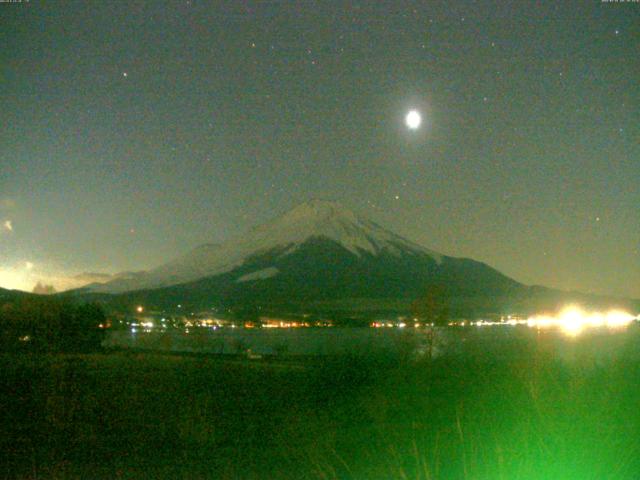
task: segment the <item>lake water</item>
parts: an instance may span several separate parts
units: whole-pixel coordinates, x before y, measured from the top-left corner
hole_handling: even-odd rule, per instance
[[[106,347],[143,350],[201,353],[236,354],[249,351],[259,355],[313,355],[320,356],[348,354],[358,356],[381,354],[422,356],[428,351],[430,343],[428,331],[420,328],[349,328],[333,327],[329,328],[253,329],[234,328],[221,328],[216,330],[204,328],[190,329],[189,333],[178,329],[165,331],[135,332],[123,330],[109,332],[104,343]],[[490,354],[495,358],[507,353],[512,359],[514,355],[529,355],[536,351],[544,351],[568,362],[587,358],[595,362],[613,360],[619,355],[640,357],[640,325],[635,322],[623,329],[611,330],[600,328],[586,330],[575,336],[569,336],[556,329],[536,329],[523,326],[491,326],[445,327],[437,330],[434,350],[435,355]]]

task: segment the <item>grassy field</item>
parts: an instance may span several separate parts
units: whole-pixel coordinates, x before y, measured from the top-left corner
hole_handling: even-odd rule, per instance
[[[640,479],[640,364],[630,359],[596,363],[587,357],[570,365],[562,364],[543,348],[516,346],[518,354],[487,357],[481,353],[414,363],[388,358],[342,358],[282,363],[223,360],[212,357],[121,353],[86,355],[4,355],[0,357],[0,478],[84,478],[347,479],[506,479]]]

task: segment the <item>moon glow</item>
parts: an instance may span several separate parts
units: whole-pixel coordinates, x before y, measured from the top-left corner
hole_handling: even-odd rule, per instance
[[[405,118],[405,122],[408,128],[412,130],[415,130],[419,128],[422,122],[422,118],[420,113],[416,110],[410,110],[407,114]]]

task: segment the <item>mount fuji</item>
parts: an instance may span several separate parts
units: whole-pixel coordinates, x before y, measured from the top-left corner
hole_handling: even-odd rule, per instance
[[[221,244],[206,244],[198,247],[187,254],[150,271],[129,273],[106,283],[93,283],[85,288],[94,292],[113,293],[175,285],[229,272],[254,264],[261,256],[274,257],[273,262],[280,263],[283,259],[312,244],[327,243],[331,248],[343,250],[355,259],[384,256],[401,257],[425,257],[439,265],[443,260],[443,256],[409,241],[350,211],[336,202],[314,200],[300,205],[272,221],[251,230],[246,236]],[[280,273],[276,267],[270,267],[267,271],[250,273],[238,278],[239,282],[263,279]]]
[[[526,287],[483,263],[469,259],[446,256],[412,242],[343,207],[335,202],[315,200],[300,205],[272,221],[251,230],[243,237],[220,244],[205,244],[176,259],[149,271],[131,273],[105,283],[94,283],[74,292],[86,296],[110,297],[110,302],[127,308],[142,302],[152,308],[173,309],[179,304],[192,311],[217,307],[255,306],[276,311],[311,311],[315,308],[346,311],[406,311],[409,305],[433,286],[444,286],[455,313],[462,314],[509,311],[517,301],[533,294],[555,297],[554,291],[540,287]]]

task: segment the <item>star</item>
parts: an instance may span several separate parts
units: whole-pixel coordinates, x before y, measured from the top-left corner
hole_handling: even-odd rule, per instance
[[[126,78],[128,77],[128,73],[127,72],[123,72],[122,75],[125,79]]]

